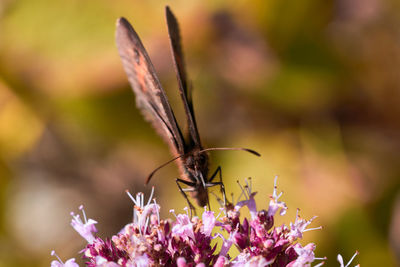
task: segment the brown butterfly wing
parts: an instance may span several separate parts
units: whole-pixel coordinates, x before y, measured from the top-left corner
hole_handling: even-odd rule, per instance
[[[137,105],[143,114],[146,120],[150,121],[158,133],[162,136],[169,146],[174,155],[182,155],[185,150],[185,143],[175,117],[169,103],[166,95],[155,73],[154,67],[140,39],[128,21],[124,17],[117,20],[116,38],[116,42],[122,62],[132,88],[135,93]]]
[[[193,105],[190,88],[188,87],[188,83],[183,54],[179,26],[177,20],[173,14],[168,6],[166,8],[166,17],[171,47],[175,69],[179,85],[179,89],[181,97],[183,102],[187,120],[187,124],[189,132],[189,147],[186,148],[186,150],[190,150],[196,147],[201,149],[201,144],[194,113]]]

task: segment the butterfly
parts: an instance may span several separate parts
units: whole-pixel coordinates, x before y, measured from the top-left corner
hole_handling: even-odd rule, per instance
[[[243,148],[203,148],[201,143],[194,113],[193,103],[187,77],[181,43],[179,27],[177,20],[168,5],[165,10],[171,51],[179,87],[179,92],[185,109],[187,128],[187,136],[185,140],[166,95],[156,74],[155,69],[138,35],[128,21],[122,17],[117,20],[116,33],[116,43],[122,62],[123,67],[127,75],[130,84],[136,96],[136,103],[146,120],[150,122],[153,127],[169,146],[174,158],[156,169],[147,177],[146,185],[156,171],[173,161],[177,162],[181,175],[176,181],[178,188],[189,204],[190,208],[194,209],[186,194],[187,191],[200,207],[209,206],[208,187],[220,186],[225,200],[225,190],[222,182],[221,167],[219,166],[213,174],[209,177],[209,157],[207,152],[213,150],[243,150],[259,156],[261,155],[254,150]],[[214,181],[218,174],[221,181]]]

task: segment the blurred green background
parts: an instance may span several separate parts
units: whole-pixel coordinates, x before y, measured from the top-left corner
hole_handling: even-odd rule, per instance
[[[69,225],[71,212],[84,203],[89,218],[97,219],[100,237],[109,237],[132,219],[132,204],[123,190],[150,192],[150,187],[143,187],[144,179],[153,169],[171,158],[167,147],[136,109],[134,98],[122,68],[114,41],[115,20],[123,15],[133,24],[148,51],[180,122],[184,119],[171,59],[164,16],[164,5],[169,4],[180,22],[188,71],[194,90],[194,103],[202,141],[206,147],[251,147],[262,154],[261,159],[242,152],[212,152],[212,170],[221,164],[228,192],[240,192],[235,180],[252,177],[259,207],[267,207],[275,174],[279,175],[278,185],[290,210],[278,223],[293,221],[298,207],[303,217],[319,216],[312,226],[322,225],[325,229],[307,233],[304,241],[317,243],[316,256],[328,256],[327,266],[337,266],[336,254],[340,253],[348,260],[357,249],[360,253],[356,260],[363,266],[395,266],[399,264],[400,246],[400,3],[392,0],[283,1],[279,0],[237,1],[194,1],[18,0],[1,0],[0,9],[0,266],[50,266],[52,248],[64,259],[76,256],[85,243]],[[178,192],[174,180],[178,175],[177,166],[171,165],[159,171],[152,181],[165,218],[171,208],[180,211],[186,204]]]

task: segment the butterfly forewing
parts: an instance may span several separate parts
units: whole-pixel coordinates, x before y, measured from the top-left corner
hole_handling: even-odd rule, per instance
[[[184,153],[185,149],[185,143],[166,95],[155,73],[155,70],[141,41],[131,25],[125,18],[121,18],[117,21],[116,40],[117,45],[124,69],[127,75],[132,88],[135,92],[137,105],[146,119],[151,122],[156,131],[162,136],[172,151],[174,155],[180,155]]]
[[[189,133],[189,139],[188,144],[190,146],[185,149],[189,152],[192,148],[193,150],[193,146],[201,149],[201,144],[199,135],[195,119],[192,100],[191,95],[191,91],[188,85],[188,81],[186,72],[184,59],[181,42],[179,26],[177,20],[169,8],[170,7],[166,7],[166,17],[173,59],[178,81],[180,94],[183,102],[187,120],[187,125]]]

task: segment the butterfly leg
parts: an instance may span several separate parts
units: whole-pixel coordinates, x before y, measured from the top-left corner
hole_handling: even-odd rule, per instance
[[[209,183],[207,183],[208,188],[209,187],[213,186],[220,185],[220,190],[223,196],[224,204],[225,206],[227,202],[226,196],[225,187],[222,180],[222,171],[221,166],[218,166],[214,173],[212,174],[210,178]],[[220,181],[218,182],[212,182],[217,175],[218,173],[219,175]]]
[[[192,213],[194,210],[194,213],[196,216],[196,212],[195,208],[190,201],[186,193],[184,192],[188,192],[192,191],[192,188],[182,188],[180,184],[181,183],[182,183],[188,186],[194,187],[195,185],[196,184],[180,179],[176,179],[176,183],[178,187],[180,192],[186,200],[189,206],[190,210],[190,217],[192,217]]]

